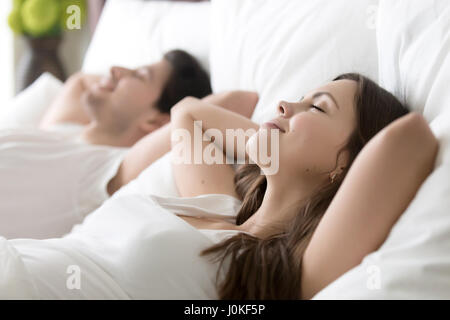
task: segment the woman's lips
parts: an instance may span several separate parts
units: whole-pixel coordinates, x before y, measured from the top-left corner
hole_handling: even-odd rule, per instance
[[[264,123],[263,124],[262,126],[267,128],[274,129],[278,129],[282,132],[284,133],[286,131],[282,129],[278,124],[273,121],[269,121]]]

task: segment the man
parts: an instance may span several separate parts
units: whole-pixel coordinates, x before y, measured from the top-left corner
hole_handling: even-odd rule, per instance
[[[56,98],[38,129],[20,128],[0,130],[0,236],[8,238],[44,238],[57,237],[69,232],[72,228],[110,196],[107,189],[108,182],[115,176],[124,156],[134,143],[169,122],[170,108],[183,98],[190,95],[201,97],[208,95],[211,91],[208,75],[194,58],[184,51],[174,50],[165,54],[162,60],[151,65],[135,69],[113,67],[108,77],[78,74],[67,81],[60,96]],[[59,129],[77,128],[69,134]]]
[[[134,69],[129,69],[115,66],[111,68],[108,76],[102,76],[78,73],[71,77],[65,84],[61,94],[53,102],[40,124],[41,129],[47,130],[66,127],[80,129],[79,140],[93,144],[99,144],[123,147],[129,147],[144,136],[169,122],[170,114],[170,108],[185,96],[203,97],[211,93],[211,89],[208,74],[192,56],[181,50],[174,50],[165,54],[159,62]]]

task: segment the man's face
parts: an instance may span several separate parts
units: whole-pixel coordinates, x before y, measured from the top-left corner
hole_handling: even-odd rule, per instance
[[[110,127],[115,130],[123,131],[135,123],[143,115],[149,115],[153,114],[156,116],[159,112],[154,106],[160,97],[170,75],[171,69],[170,63],[163,59],[160,61],[150,65],[140,67],[136,69],[130,69],[119,67],[111,67],[109,75],[104,77],[97,83],[86,89],[86,92],[83,98],[85,106],[92,119],[103,125]]]

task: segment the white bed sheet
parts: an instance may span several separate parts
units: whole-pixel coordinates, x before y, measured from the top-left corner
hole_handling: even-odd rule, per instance
[[[0,297],[5,299],[16,298],[61,299],[217,299],[217,295],[215,283],[218,265],[208,258],[199,256],[200,251],[225,238],[237,234],[236,230],[198,230],[179,217],[174,213],[229,219],[235,216],[241,203],[233,197],[222,195],[206,195],[188,198],[178,198],[136,195],[126,195],[112,198],[86,218],[84,222],[76,227],[72,233],[62,238],[42,240],[23,239],[5,240],[0,238],[0,260],[3,265],[0,269]]]

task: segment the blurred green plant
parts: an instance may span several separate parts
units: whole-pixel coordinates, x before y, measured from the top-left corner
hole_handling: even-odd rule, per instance
[[[8,23],[10,27],[16,34],[28,36],[34,38],[48,37],[61,35],[64,31],[73,28],[73,22],[79,22],[79,28],[86,22],[86,0],[13,0],[13,7],[8,19]]]

